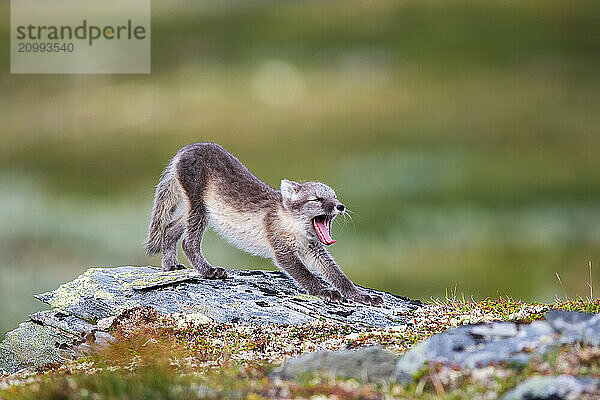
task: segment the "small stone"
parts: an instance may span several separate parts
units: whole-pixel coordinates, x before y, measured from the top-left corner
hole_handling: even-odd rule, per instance
[[[511,370],[506,370],[501,368],[497,368],[492,366],[488,366],[483,368],[472,370],[470,376],[471,380],[475,385],[489,388],[497,385],[497,382],[505,379],[512,374]]]
[[[99,320],[96,325],[98,330],[101,331],[109,331],[113,324],[116,318],[116,316],[111,316]]]
[[[111,335],[105,332],[99,331],[98,331],[94,333],[95,338],[95,342],[98,346],[103,347],[104,347],[111,343],[115,342],[116,339]]]
[[[271,376],[289,380],[296,379],[306,374],[323,374],[343,378],[353,378],[369,382],[391,381],[393,379],[398,356],[376,346],[357,350],[333,351],[321,351],[305,354],[299,357],[289,360],[279,369],[274,372]]]
[[[567,375],[561,375],[557,376],[538,376],[532,377],[523,382],[513,389],[507,392],[502,398],[502,400],[528,400],[532,399],[545,400],[576,400],[583,394],[594,396],[593,399],[600,395],[600,379],[587,377],[575,377]]]
[[[177,326],[180,329],[185,329],[188,324],[196,325],[197,324],[208,324],[213,322],[211,318],[201,313],[194,313],[188,314],[174,313],[169,315],[176,320]]]

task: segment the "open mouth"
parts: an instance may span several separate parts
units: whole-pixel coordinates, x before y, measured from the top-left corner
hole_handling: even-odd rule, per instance
[[[322,215],[313,218],[313,225],[318,236],[321,242],[326,245],[331,245],[337,241],[333,240],[330,233],[331,227],[332,216],[326,215]]]

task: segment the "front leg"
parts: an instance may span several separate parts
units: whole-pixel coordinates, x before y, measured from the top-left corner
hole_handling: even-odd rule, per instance
[[[370,295],[360,291],[344,273],[337,264],[333,258],[324,247],[318,244],[311,244],[308,249],[306,256],[307,261],[313,264],[322,271],[327,279],[346,297],[351,299],[368,305],[381,306],[384,304],[382,297],[378,295]]]
[[[290,247],[275,251],[275,260],[280,267],[284,270],[303,288],[311,295],[333,302],[340,302],[344,299],[338,290],[326,288],[306,267],[294,251]]]

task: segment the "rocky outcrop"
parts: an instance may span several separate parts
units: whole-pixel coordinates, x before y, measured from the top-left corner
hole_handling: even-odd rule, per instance
[[[229,270],[229,278],[225,280],[201,279],[192,269],[165,273],[154,267],[92,268],[73,281],[65,284],[53,291],[35,296],[53,308],[32,315],[16,329],[8,333],[0,346],[0,374],[12,373],[28,367],[38,367],[73,359],[92,351],[93,347],[115,340],[107,331],[117,316],[119,321],[133,309],[153,309],[151,313],[176,316],[176,322],[270,325],[275,324],[294,325],[320,321],[353,325],[353,334],[372,333],[380,328],[403,335],[415,314],[407,318],[409,312],[421,306],[420,302],[368,289],[364,290],[384,296],[385,307],[373,307],[351,302],[335,304],[307,295],[285,274],[275,271]],[[597,354],[600,343],[600,315],[560,311],[552,311],[545,314],[545,319],[531,323],[499,322],[458,326],[418,344],[401,357],[377,346],[353,350],[312,352],[289,360],[271,374],[274,379],[295,380],[311,373],[373,382],[409,383],[422,371],[439,369],[438,378],[445,376],[451,381],[451,371],[475,381],[486,381],[490,370],[501,369],[506,373],[516,365],[540,362],[540,356],[555,352],[561,345],[579,343]],[[569,370],[573,375],[531,377],[504,394],[504,399],[545,399],[600,398],[600,384],[598,378],[588,377],[585,369]],[[566,346],[561,351],[577,349],[579,346]],[[156,317],[157,324],[163,324],[162,318]],[[231,329],[242,329],[237,325],[232,325]]]
[[[428,364],[440,365],[472,371],[491,365],[503,365],[508,367],[526,364],[535,356],[539,356],[556,350],[560,345],[578,343],[594,346],[600,346],[600,314],[589,314],[560,311],[552,311],[545,314],[545,320],[524,324],[512,322],[501,322],[461,326],[436,335],[414,347],[402,356],[397,356],[377,347],[348,351],[324,351],[302,355],[288,361],[279,369],[274,372],[272,376],[294,380],[306,374],[322,374],[340,377],[403,383],[411,382],[416,373]],[[504,399],[574,399],[583,394],[592,396],[587,398],[600,398],[600,380],[593,378],[565,376],[532,377],[507,393]]]
[[[229,278],[224,280],[212,280],[200,278],[194,270],[162,272],[159,268],[124,266],[112,268],[91,268],[72,282],[66,283],[55,290],[34,296],[53,308],[33,315],[16,329],[8,333],[5,340],[0,345],[0,373],[12,373],[26,367],[37,367],[76,358],[89,349],[90,344],[110,341],[110,335],[100,331],[110,325],[110,318],[118,315],[125,310],[140,306],[150,306],[163,314],[182,314],[189,320],[204,323],[279,324],[300,324],[316,320],[346,323],[365,328],[405,325],[405,313],[420,306],[421,302],[369,289],[364,291],[381,295],[385,302],[385,307],[373,307],[351,302],[335,304],[308,295],[286,275],[279,271],[241,270],[228,270]]]
[[[545,314],[545,321],[535,321],[530,324],[523,324],[512,322],[499,322],[477,325],[465,325],[434,336],[428,340],[415,346],[402,357],[396,367],[397,381],[409,381],[416,372],[427,362],[437,363],[473,369],[495,363],[509,363],[526,364],[534,354],[544,354],[557,348],[558,345],[578,342],[598,346],[600,342],[600,314],[590,314],[561,311],[552,311]]]

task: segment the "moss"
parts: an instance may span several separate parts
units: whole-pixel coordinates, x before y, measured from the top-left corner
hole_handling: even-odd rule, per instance
[[[166,272],[159,272],[152,274],[142,273],[136,274],[132,271],[120,274],[116,274],[114,278],[118,279],[126,277],[130,279],[123,280],[124,287],[127,289],[132,288],[137,289],[155,286],[166,285],[185,280],[197,278],[199,277],[197,271],[189,270],[181,270]],[[131,280],[133,274],[137,279]]]
[[[296,295],[295,294],[294,298],[302,301],[309,301],[320,300],[320,299],[314,296],[306,294],[300,293]]]
[[[78,301],[82,296],[82,294],[87,294],[91,293],[95,298],[108,299],[114,298],[114,295],[100,288],[100,287],[92,278],[98,270],[102,270],[102,268],[93,267],[89,269],[75,280],[61,285],[56,289],[50,302],[50,305],[56,308],[64,309]]]
[[[159,271],[149,274],[146,269],[138,268],[129,269],[122,272],[112,269],[94,267],[89,269],[75,280],[64,284],[60,286],[54,291],[49,303],[52,306],[59,309],[67,309],[71,306],[78,303],[82,297],[91,297],[96,299],[105,300],[115,305],[116,313],[137,306],[132,300],[126,300],[119,301],[117,305],[115,301],[117,297],[122,298],[121,294],[133,290],[156,286],[167,285],[176,282],[188,280],[197,277],[197,272],[189,270],[166,272]],[[105,283],[101,285],[94,276],[100,271],[112,271],[113,273],[107,278],[115,280],[114,291],[103,289],[107,286]]]

